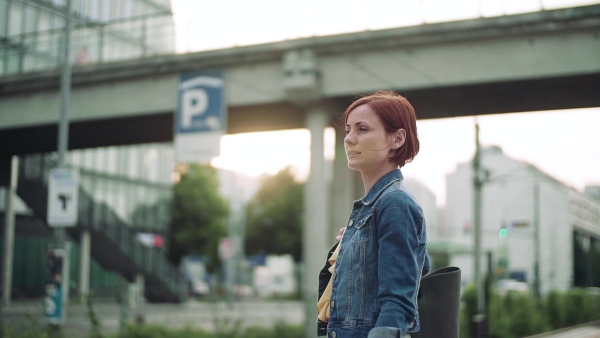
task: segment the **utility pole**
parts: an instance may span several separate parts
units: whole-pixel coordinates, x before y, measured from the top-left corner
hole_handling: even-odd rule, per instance
[[[540,189],[537,177],[534,184],[533,201],[534,203],[533,208],[534,216],[533,220],[534,234],[533,233],[534,248],[534,295],[539,302],[541,296],[540,285],[540,275],[539,271],[540,259],[540,232],[539,209],[540,205],[539,200],[539,189]]]
[[[63,49],[63,64],[60,85],[60,93],[61,97],[60,106],[60,111],[58,146],[58,168],[64,167],[67,149],[69,132],[69,120],[71,85],[72,69],[70,61],[70,49],[71,23],[71,0],[67,0],[66,4],[65,27]]]
[[[482,203],[482,189],[484,182],[481,172],[481,152],[479,140],[479,126],[477,122],[475,124],[475,154],[473,160],[473,205],[474,253],[474,279],[477,292],[477,313],[472,319],[472,323],[475,327],[475,338],[487,337],[487,323],[485,307],[485,287],[481,272],[482,240],[482,219],[481,215]]]
[[[15,222],[15,214],[14,205],[17,188],[18,174],[18,156],[12,155],[10,161],[10,177],[9,184],[6,189],[4,229],[2,279],[2,297],[3,295],[2,304],[4,306],[8,306],[11,304],[12,282],[13,278],[12,273],[13,268],[14,252]]]
[[[57,144],[58,156],[57,168],[50,172],[48,187],[48,224],[53,227],[54,242],[53,247],[49,248],[48,257],[50,275],[47,287],[46,304],[52,303],[52,306],[47,305],[46,314],[50,336],[60,335],[60,326],[64,323],[69,290],[69,276],[70,246],[66,239],[66,233],[65,226],[75,225],[71,222],[54,221],[55,208],[54,199],[59,198],[62,202],[60,209],[65,210],[68,202],[71,211],[76,204],[76,194],[62,194],[54,195],[55,179],[64,175],[55,176],[54,172],[65,168],[65,158],[68,146],[69,124],[69,115],[72,72],[70,58],[70,42],[72,26],[71,15],[71,0],[66,0],[65,11],[65,24],[63,37],[62,68],[60,83],[60,113],[58,129],[58,140]]]
[[[59,132],[58,143],[58,161],[57,168],[65,168],[65,159],[68,147],[69,129],[70,100],[71,88],[72,69],[70,59],[70,45],[72,25],[71,14],[71,8],[72,0],[66,0],[65,26],[63,52],[63,67],[61,75],[60,91],[61,95],[60,108],[60,116],[58,134]],[[54,229],[55,239],[58,247],[64,249],[62,282],[63,290],[63,301],[68,299],[69,285],[69,258],[66,237],[66,231],[64,227],[57,227]],[[63,305],[63,313],[66,313],[66,301]]]

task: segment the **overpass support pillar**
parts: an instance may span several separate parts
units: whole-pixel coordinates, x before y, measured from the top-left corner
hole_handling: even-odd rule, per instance
[[[316,305],[318,294],[318,274],[326,260],[327,252],[332,243],[329,211],[330,207],[329,192],[324,155],[324,135],[325,129],[328,125],[328,111],[322,101],[322,92],[320,75],[315,54],[309,49],[288,51],[284,56],[282,65],[284,77],[283,83],[288,99],[294,104],[305,109],[306,113],[305,127],[309,129],[311,135],[310,150],[310,175],[305,185],[304,198],[304,219],[302,240],[303,262],[303,271],[302,290],[305,302],[306,338],[317,336],[316,314]]]
[[[306,319],[307,337],[316,337],[316,305],[318,294],[318,275],[320,270],[325,262],[328,249],[333,243],[333,239],[330,234],[329,201],[329,187],[326,177],[326,169],[324,155],[324,132],[328,124],[328,115],[323,106],[318,105],[308,109],[306,117],[306,126],[311,132],[311,142],[310,151],[311,155],[310,170],[310,175],[305,185],[304,199],[303,252],[304,269],[303,280],[303,292],[306,305]]]
[[[362,180],[360,176],[360,172],[349,169],[347,165],[347,159],[345,153],[344,143],[345,133],[337,127],[335,139],[335,156],[333,166],[333,172],[330,201],[331,209],[331,231],[330,238],[334,238],[338,233],[340,228],[346,226],[352,208],[353,202],[363,195],[363,189]]]

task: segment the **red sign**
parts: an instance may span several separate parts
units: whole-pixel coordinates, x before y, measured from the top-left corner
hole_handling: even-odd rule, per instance
[[[231,238],[224,237],[220,239],[219,246],[219,256],[221,260],[226,260],[231,258],[233,251],[233,243],[231,239]]]

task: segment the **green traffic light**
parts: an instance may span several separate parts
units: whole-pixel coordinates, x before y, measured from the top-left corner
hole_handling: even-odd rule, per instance
[[[508,233],[508,230],[505,228],[501,228],[499,231],[499,237],[503,238],[507,237]]]

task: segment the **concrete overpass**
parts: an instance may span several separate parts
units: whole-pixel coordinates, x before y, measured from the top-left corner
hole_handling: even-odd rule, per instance
[[[228,133],[305,127],[305,109],[294,104],[284,84],[286,76],[282,60],[292,51],[309,50],[314,54],[314,68],[319,82],[318,97],[325,104],[330,115],[335,116],[357,94],[382,89],[396,89],[413,101],[420,119],[484,114],[600,106],[600,95],[596,95],[600,82],[600,5],[589,6],[523,14],[311,38],[188,54],[165,56],[75,68],[73,74],[70,147],[75,148],[154,141],[172,141],[172,117],[176,104],[176,84],[179,73],[209,69],[225,69],[227,74],[226,93],[229,112]],[[54,151],[59,107],[59,71],[0,77],[0,154]]]
[[[362,189],[346,167],[344,156],[336,156],[334,181],[328,190],[324,172],[322,131],[359,94],[381,89],[392,89],[401,92],[414,104],[419,118],[423,119],[484,114],[600,106],[600,5],[487,18],[311,38],[179,55],[171,55],[77,68],[73,72],[70,137],[70,149],[137,143],[171,141],[173,137],[173,115],[176,108],[176,90],[179,73],[222,68],[226,71],[226,100],[228,108],[228,133],[235,133],[305,127],[311,129],[311,176],[307,183],[304,241],[308,244],[306,270],[308,276],[316,276],[335,228],[344,224],[352,200],[360,195]],[[55,151],[59,105],[59,71],[52,71],[0,78],[0,156]],[[341,136],[337,136],[338,154],[343,153]],[[316,300],[316,289],[305,291]]]

